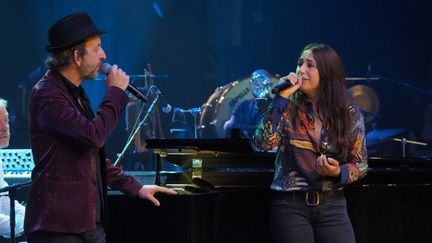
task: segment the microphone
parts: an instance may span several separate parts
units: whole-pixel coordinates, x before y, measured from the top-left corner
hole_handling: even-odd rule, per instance
[[[127,89],[131,94],[145,102],[147,102],[147,99],[139,90],[129,83]],[[109,75],[110,70],[112,67],[111,65],[107,63],[103,63],[101,66],[101,69],[100,69],[103,74],[107,76]]]
[[[288,88],[292,86],[292,85],[289,80],[286,80],[286,81],[277,85],[271,90],[272,94],[276,94],[283,90]]]
[[[159,99],[161,107],[162,112],[163,112],[167,114],[171,112],[172,110],[172,106],[165,100],[164,96],[160,93],[159,94]]]
[[[166,100],[159,89],[156,86],[152,85],[149,90],[151,90],[151,92],[159,96],[158,100],[161,107],[162,112],[167,113],[167,114],[171,112],[172,108],[172,107]]]
[[[167,113],[167,114],[171,112],[172,108],[172,106],[170,104],[166,103],[166,105],[162,107],[162,112]]]
[[[272,94],[274,94],[279,93],[279,92],[292,86],[291,82],[288,80],[284,81],[284,82],[277,85],[271,90]],[[302,79],[302,76],[299,74],[297,74],[297,79]]]

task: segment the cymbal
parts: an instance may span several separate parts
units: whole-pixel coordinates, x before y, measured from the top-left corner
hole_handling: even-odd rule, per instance
[[[374,130],[367,133],[366,135],[367,145],[372,145],[383,142],[389,139],[393,136],[403,132],[406,130],[402,128],[396,128],[394,129]]]
[[[364,113],[365,122],[367,123],[373,120],[377,115],[379,111],[379,108],[380,104],[378,96],[374,90],[368,86],[362,85],[355,85],[348,89],[349,94],[350,94],[354,101]]]

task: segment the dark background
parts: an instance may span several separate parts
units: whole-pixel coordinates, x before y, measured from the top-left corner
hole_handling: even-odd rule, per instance
[[[3,2],[0,11],[0,23],[2,34],[0,49],[0,64],[2,68],[0,96],[8,100],[11,115],[12,139],[10,148],[29,148],[29,144],[26,120],[26,97],[29,89],[40,74],[30,75],[43,64],[48,53],[43,49],[47,43],[46,30],[56,20],[70,13],[82,11],[88,12],[99,27],[109,32],[101,37],[108,57],[107,62],[119,65],[130,74],[142,74],[148,63],[152,64],[153,74],[169,74],[169,79],[154,80],[164,95],[166,100],[173,106],[187,109],[202,106],[217,87],[250,75],[255,69],[264,68],[274,74],[284,75],[294,70],[299,52],[309,42],[324,42],[336,49],[343,60],[348,77],[366,77],[368,72],[385,77],[375,81],[360,81],[349,85],[361,84],[370,86],[379,95],[381,119],[375,119],[377,129],[405,128],[404,136],[410,136],[422,141],[423,111],[430,100],[428,94],[431,87],[432,71],[431,2],[426,0],[396,1],[381,1],[373,0],[351,1],[219,0],[155,0],[151,1],[79,0],[72,1],[42,0],[36,1],[19,0]],[[107,143],[109,158],[121,151],[126,136],[124,130],[125,125],[122,120]],[[170,127],[170,114],[162,114],[163,130],[168,131]],[[411,88],[407,85],[417,87],[420,91]]]

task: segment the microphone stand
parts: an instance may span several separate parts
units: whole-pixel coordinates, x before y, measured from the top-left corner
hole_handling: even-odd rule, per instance
[[[194,138],[196,139],[198,138],[197,133],[197,113],[198,115],[201,111],[201,108],[199,107],[197,108],[193,108],[189,109],[189,112],[193,115],[194,121]]]
[[[4,187],[0,189],[0,193],[7,192],[10,200],[10,241],[11,243],[15,243],[15,223],[16,225],[15,218],[15,199],[16,191],[31,184],[31,181],[29,181],[24,183],[12,184],[14,185]]]
[[[193,107],[195,108],[186,109],[176,108],[178,112],[185,113],[187,113],[192,114],[192,115],[194,119],[194,138],[196,139],[198,138],[197,131],[198,130],[197,125],[197,114],[198,114],[202,111],[201,108],[202,107]]]
[[[127,149],[130,145],[134,139],[135,136],[139,131],[149,116],[149,115],[154,108],[158,100],[161,93],[160,92],[156,92],[156,95],[142,120],[138,125],[139,126],[135,126],[129,138],[120,154],[117,155],[117,158],[114,164],[114,166],[117,166],[120,161],[123,157],[127,150]]]

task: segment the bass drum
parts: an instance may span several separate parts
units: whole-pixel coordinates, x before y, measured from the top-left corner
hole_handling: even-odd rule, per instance
[[[225,122],[230,119],[231,114],[236,104],[244,100],[253,99],[253,97],[249,83],[251,77],[247,77],[222,86],[218,87],[203,106],[199,124],[200,134],[200,138],[222,138],[226,137],[223,127]],[[275,77],[271,76],[272,86],[273,87],[279,83],[279,79]],[[270,93],[272,99],[274,95]]]

